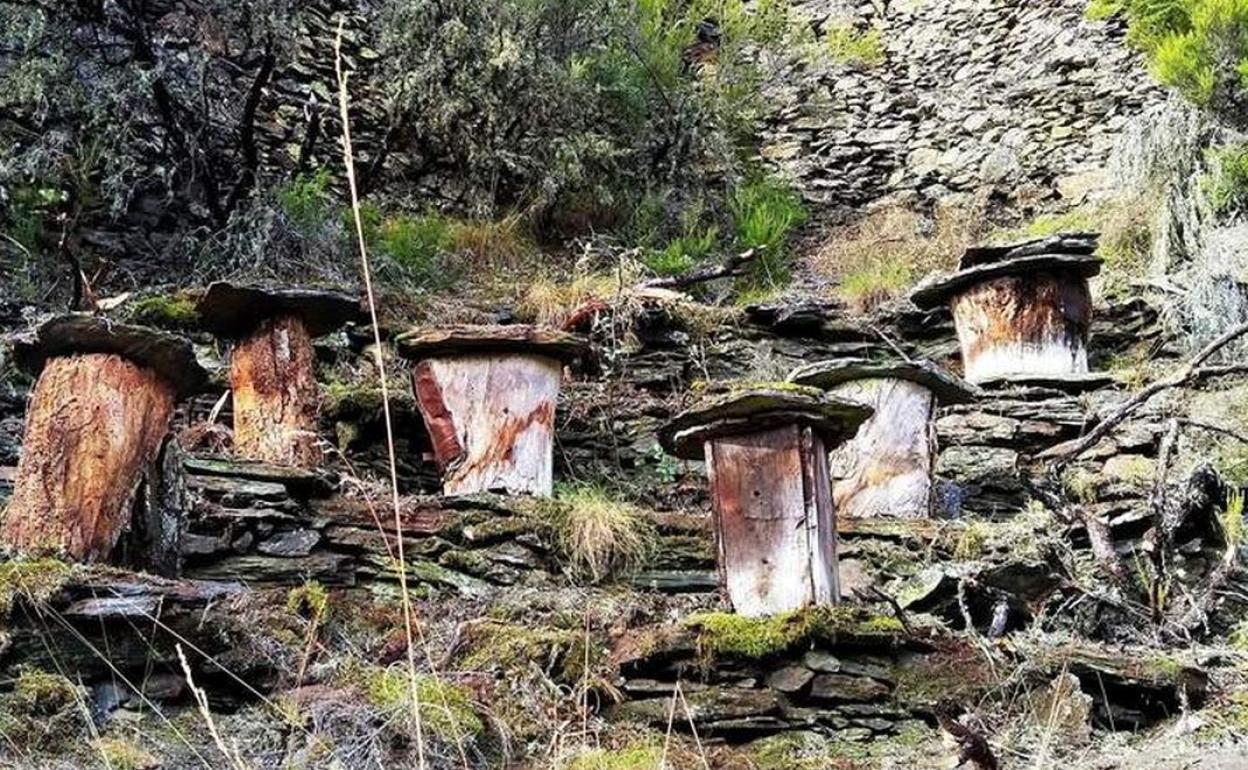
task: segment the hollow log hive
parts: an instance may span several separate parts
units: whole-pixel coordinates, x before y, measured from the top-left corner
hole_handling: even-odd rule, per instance
[[[463,326],[437,330],[412,332],[399,338],[399,353],[414,361],[412,376],[417,403],[430,436],[446,495],[460,495],[491,491],[542,496],[551,496],[555,414],[562,372],[562,361],[582,353],[586,344],[576,335],[524,326]]]
[[[302,290],[272,290],[212,283],[198,307],[201,323],[216,334],[237,340],[232,349],[230,379],[234,414],[233,447],[236,455],[245,459],[298,467],[310,467],[319,464],[323,458],[316,431],[319,414],[319,390],[315,377],[314,339],[359,316],[359,299],[333,292]]]
[[[720,584],[738,615],[762,616],[811,605],[836,603],[839,599],[835,521],[828,467],[828,452],[853,434],[872,411],[867,406],[826,396],[813,389],[796,389],[791,385],[780,388],[761,388],[718,396],[678,417],[660,432],[660,441],[674,455],[688,459],[706,459],[715,521],[715,535]]]
[[[131,519],[134,498],[144,471],[160,451],[176,400],[197,390],[206,378],[185,340],[147,329],[112,324],[87,316],[65,316],[44,324],[33,339],[16,345],[20,364],[39,375],[29,406],[13,495],[0,528],[0,539],[6,547],[24,553],[55,553],[77,562],[106,559]]]
[[[976,384],[1036,377],[1055,378],[1088,373],[1087,340],[1091,319],[1091,299],[1087,279],[1099,272],[1101,260],[1094,256],[1096,236],[1068,235],[1001,247],[985,247],[968,250],[958,272],[917,288],[911,298],[920,308],[948,304],[952,311],[960,344],[966,380]]]
[[[790,375],[791,381],[823,389],[841,398],[870,405],[874,412],[853,438],[832,452],[830,469],[834,507],[842,518],[921,518],[931,515],[933,470],[936,454],[936,440],[933,416],[936,402],[961,403],[974,398],[974,388],[928,362],[877,363],[861,359],[840,359],[803,366]]]

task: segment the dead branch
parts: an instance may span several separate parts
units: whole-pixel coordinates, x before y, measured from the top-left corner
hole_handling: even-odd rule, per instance
[[[672,289],[681,288],[726,277],[734,277],[741,274],[742,268],[757,258],[760,252],[758,249],[750,249],[731,257],[722,264],[693,271],[685,275],[651,279],[640,284],[640,288],[667,288]]]
[[[1081,438],[1061,443],[1040,453],[1037,458],[1055,460],[1060,464],[1068,462],[1094,446],[1117,426],[1130,417],[1141,407],[1160,393],[1210,376],[1248,370],[1248,368],[1241,365],[1201,368],[1203,364],[1225,346],[1248,333],[1248,324],[1241,324],[1226,332],[1197,353],[1180,371],[1170,377],[1155,381],[1138,392]]]

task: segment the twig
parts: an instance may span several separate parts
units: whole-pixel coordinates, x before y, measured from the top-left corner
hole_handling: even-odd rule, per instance
[[[756,259],[760,252],[752,248],[731,257],[722,264],[700,269],[678,276],[650,279],[640,284],[640,288],[681,288],[726,277],[734,277],[740,275],[742,267]]]
[[[248,770],[247,766],[238,754],[237,750],[231,751],[220,734],[211,713],[208,700],[205,691],[194,683],[193,674],[182,647],[179,643],[176,648],[181,665],[186,677],[188,689],[191,693],[196,703],[197,708],[204,720],[210,736],[220,752],[225,756],[234,770]]]
[[[1040,453],[1037,458],[1055,460],[1061,463],[1068,462],[1094,446],[1103,438],[1157,394],[1204,377],[1244,370],[1242,366],[1232,365],[1202,369],[1201,365],[1227,345],[1248,333],[1248,324],[1241,324],[1224,333],[1200,351],[1178,372],[1170,377],[1153,382],[1128,399],[1124,404],[1081,438],[1061,443]]]

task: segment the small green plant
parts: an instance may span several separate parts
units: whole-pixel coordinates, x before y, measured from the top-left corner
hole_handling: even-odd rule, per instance
[[[107,737],[97,739],[94,743],[95,750],[100,756],[109,770],[147,770],[161,766],[160,760],[132,739],[120,737]]]
[[[629,503],[616,499],[600,487],[593,485],[578,485],[560,489],[555,500],[547,506],[560,550],[574,575],[591,582],[598,582],[611,575],[636,569],[645,563],[650,555],[654,538],[654,527],[637,508]]]
[[[697,232],[689,233],[673,239],[660,249],[652,249],[645,252],[642,257],[643,263],[660,276],[672,276],[684,274],[704,260],[714,251],[719,241],[719,229],[712,226]]]
[[[1241,143],[1210,149],[1206,155],[1211,170],[1202,179],[1202,187],[1214,211],[1220,215],[1227,215],[1241,212],[1248,208],[1248,143]]]
[[[840,23],[827,30],[824,43],[826,53],[830,61],[839,66],[870,68],[884,64],[887,59],[882,40],[881,30],[874,27],[862,32],[849,23]]]
[[[561,767],[565,770],[649,770],[659,766],[663,748],[656,746],[645,746],[611,750],[607,749],[594,749],[578,754]]]
[[[776,287],[787,284],[790,277],[788,262],[788,241],[793,232],[806,221],[807,213],[804,205],[790,186],[772,177],[757,177],[747,180],[735,189],[729,201],[729,208],[733,221],[738,249],[756,249],[760,253],[751,264],[746,283],[752,286]]]
[[[312,173],[299,176],[290,182],[278,188],[276,195],[279,205],[294,227],[301,232],[307,233],[313,231],[324,221],[327,210],[327,193],[330,181],[330,175],[328,169],[319,169]]]
[[[1232,489],[1227,496],[1227,501],[1220,517],[1220,523],[1223,534],[1228,546],[1236,548],[1242,545],[1244,541],[1245,527],[1244,517],[1245,499],[1243,491],[1239,489]]]

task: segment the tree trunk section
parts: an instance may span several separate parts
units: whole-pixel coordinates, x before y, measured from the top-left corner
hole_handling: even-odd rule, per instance
[[[1086,343],[1091,317],[1091,299],[1086,278],[1048,273],[1001,277],[970,288],[953,300],[952,308],[963,357],[966,380],[976,383],[1000,377],[1080,374],[1088,371]]]
[[[834,508],[842,518],[924,518],[930,515],[933,465],[935,453],[935,433],[932,419],[933,395],[926,387],[909,381],[889,378],[875,378],[849,382],[832,390],[835,395],[874,406],[875,414],[863,424],[854,438],[832,452],[831,462]]]
[[[562,370],[558,360],[539,355],[483,354],[424,359],[413,369],[413,382],[418,404],[433,443],[435,458],[443,474],[444,494],[459,495],[494,491],[545,496],[552,494],[553,426]]]
[[[827,451],[822,441],[807,428],[789,426],[744,436],[713,439],[705,445],[715,519],[716,542],[721,583],[736,613],[752,617],[769,615],[810,605],[836,603],[838,596],[835,520],[828,484]]]
[[[295,316],[285,316],[265,322],[252,335],[236,344],[231,357],[231,385],[233,397],[234,424],[233,447],[236,455],[245,459],[298,467],[315,466],[323,460],[316,431],[319,409],[319,393],[315,377],[315,361],[311,338],[303,322]]]
[[[32,395],[14,490],[0,534],[5,546],[26,553],[59,553],[74,561],[106,560],[131,517],[134,494],[146,467],[153,461],[169,428],[174,401],[173,388],[153,371],[115,355],[94,354],[50,359],[43,370]]]

